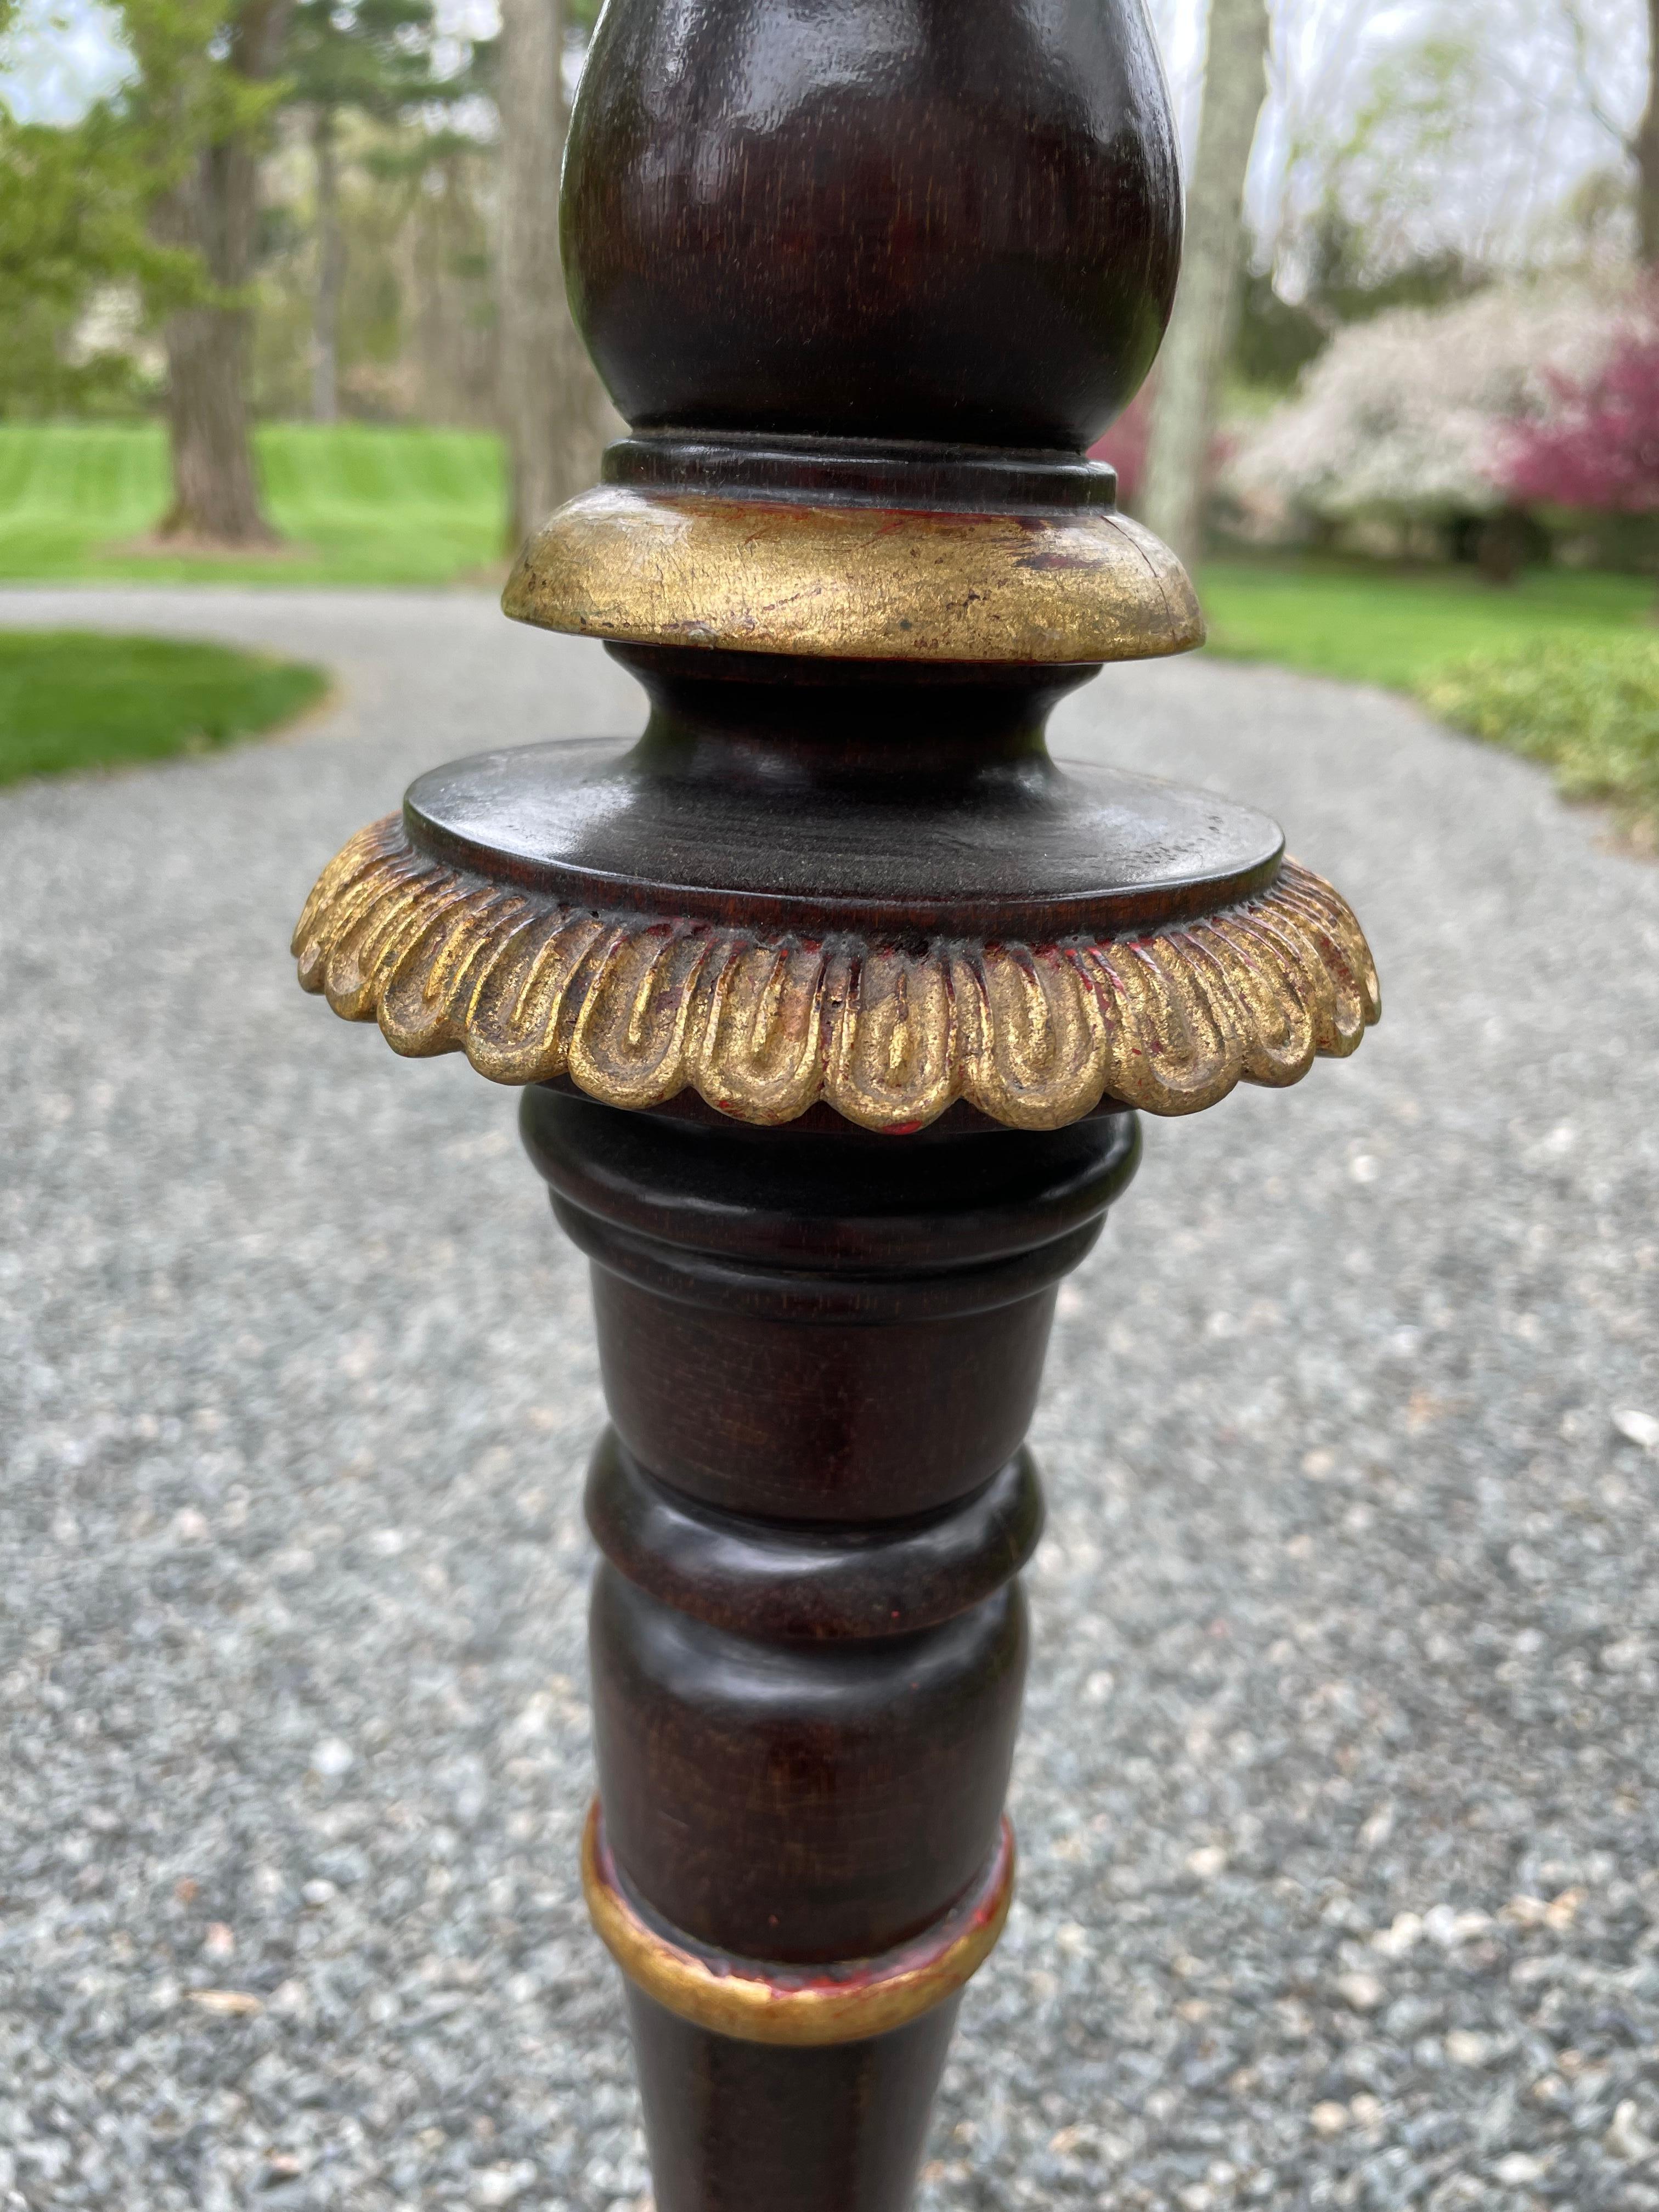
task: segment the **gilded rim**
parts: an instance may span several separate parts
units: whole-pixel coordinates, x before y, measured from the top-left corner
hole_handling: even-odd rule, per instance
[[[393,1049],[410,1057],[462,1050],[480,1074],[512,1086],[564,1076],[605,1104],[644,1109],[692,1088],[715,1109],[751,1124],[781,1125],[822,1102],[860,1127],[900,1134],[927,1126],[960,1099],[1007,1126],[1042,1131],[1066,1126],[1108,1100],[1166,1116],[1213,1106],[1243,1081],[1280,1088],[1298,1082],[1318,1056],[1346,1057],[1381,1013],[1376,975],[1358,921],[1332,886],[1288,859],[1267,889],[1212,916],[1124,938],[1036,945],[941,941],[913,951],[843,936],[811,943],[666,916],[596,913],[495,884],[422,854],[394,816],[361,831],[321,875],[293,939],[301,983],[347,1019],[376,1021]]]
[[[596,1798],[587,1817],[581,1849],[584,1891],[595,1928],[629,1979],[665,2008],[703,2028],[744,2041],[811,2047],[858,2041],[893,2032],[932,2009],[963,1987],[992,1951],[1006,1923],[1012,1896],[1016,1856],[1012,1828],[1005,1815],[991,1863],[974,1892],[920,1938],[876,1957],[827,1966],[798,1967],[748,1960],[698,1945],[647,1922],[622,1890],[606,1841],[601,1809]]]
[[[862,505],[802,504],[602,485],[563,506],[527,545],[502,595],[508,616],[540,627],[615,641],[839,658],[993,663],[1091,663],[1169,656],[1202,644],[1206,630],[1193,586],[1176,557],[1145,528],[1112,508],[1081,508],[1030,515],[895,511]]]

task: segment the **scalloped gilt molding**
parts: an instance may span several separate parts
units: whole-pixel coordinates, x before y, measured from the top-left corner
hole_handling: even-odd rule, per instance
[[[1317,1055],[1347,1056],[1381,1012],[1376,970],[1356,917],[1332,886],[1289,859],[1267,890],[1203,920],[1102,942],[1079,939],[1037,946],[939,940],[917,951],[839,936],[812,943],[677,918],[576,909],[456,870],[417,851],[396,815],[362,830],[326,868],[309,897],[293,939],[301,983],[347,1019],[376,1021],[395,1051],[415,1057],[460,1049],[484,1077],[513,1086],[564,1075],[591,1097],[620,1108],[645,1109],[690,1087],[716,1109],[754,1124],[783,1124],[822,1100],[855,1125],[895,1133],[924,1127],[961,1098],[1001,1123],[1030,1130],[1054,1129],[1088,1114],[1104,1097],[1164,1116],[1210,1108],[1243,1080],[1279,1088],[1298,1082]]]

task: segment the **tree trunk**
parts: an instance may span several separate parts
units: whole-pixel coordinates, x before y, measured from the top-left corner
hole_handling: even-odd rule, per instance
[[[338,418],[338,316],[344,259],[338,204],[338,168],[335,112],[325,105],[318,104],[313,122],[313,149],[315,157],[317,267],[313,304],[313,416],[318,422],[332,423]]]
[[[1188,195],[1186,240],[1182,279],[1159,365],[1143,513],[1150,526],[1190,564],[1202,551],[1205,503],[1218,389],[1236,323],[1243,234],[1243,197],[1253,143],[1265,94],[1269,27],[1266,0],[1212,0],[1199,143]]]
[[[1659,269],[1659,0],[1649,0],[1650,54],[1648,104],[1633,147],[1638,172],[1638,200],[1640,257],[1648,270]]]
[[[566,20],[564,0],[502,0],[499,104],[502,133],[501,206],[499,259],[501,409],[509,459],[508,546],[514,552],[558,505],[595,483],[600,451],[619,425],[575,330],[567,302],[558,241],[558,197],[566,116],[562,74]]]
[[[161,203],[155,225],[162,241],[198,251],[214,292],[226,296],[182,309],[171,319],[165,331],[168,366],[167,414],[173,479],[173,501],[156,534],[238,546],[275,543],[276,535],[263,515],[252,453],[246,388],[252,313],[242,296],[252,276],[258,208],[258,151],[242,135],[204,149],[186,179]],[[294,0],[257,0],[237,18],[229,59],[240,74],[258,82],[275,74]]]

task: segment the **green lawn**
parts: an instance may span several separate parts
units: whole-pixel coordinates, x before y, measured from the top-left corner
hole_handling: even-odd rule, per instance
[[[328,690],[328,678],[318,668],[210,644],[71,632],[0,632],[0,784],[28,775],[155,760],[183,751],[209,750],[269,731],[318,701]]]
[[[1240,562],[1211,563],[1199,579],[1213,650],[1233,657],[1270,660],[1311,673],[1413,690],[1450,663],[1528,643],[1553,633],[1626,630],[1651,620],[1659,591],[1652,579],[1551,569],[1531,571],[1511,586],[1494,586],[1470,571],[1399,572],[1349,564]]]
[[[503,463],[500,441],[489,433],[398,427],[265,425],[257,435],[270,517],[289,543],[279,554],[240,559],[137,550],[167,503],[165,434],[154,423],[0,425],[0,580],[78,578],[431,585],[488,578],[502,562]],[[1540,570],[1502,590],[1463,570],[1405,574],[1360,565],[1217,562],[1200,578],[1215,651],[1405,689],[1448,661],[1558,629],[1618,628],[1643,621],[1653,603],[1654,587],[1639,579]]]
[[[1502,588],[1465,569],[1401,572],[1354,562],[1215,562],[1200,577],[1213,652],[1418,693],[1438,713],[1476,734],[1553,762],[1567,791],[1609,799],[1629,826],[1659,837],[1659,659],[1650,649],[1656,587],[1643,578],[1539,569]],[[501,444],[493,434],[428,428],[266,425],[257,434],[270,516],[288,542],[277,553],[240,558],[148,551],[142,543],[167,503],[164,432],[154,423],[0,425],[0,580],[65,579],[426,586],[489,580],[501,568],[504,483]],[[131,641],[43,641],[38,666],[18,639],[0,646],[0,778],[105,761],[146,758],[270,727],[314,697],[325,681],[317,672],[200,648]]]
[[[168,495],[165,436],[160,424],[0,424],[0,580],[259,580],[274,584],[444,584],[489,570],[502,560],[503,475],[501,442],[487,432],[270,424],[258,430],[256,444],[271,518],[289,544],[276,555],[244,558],[149,553],[137,545],[163,514]]]

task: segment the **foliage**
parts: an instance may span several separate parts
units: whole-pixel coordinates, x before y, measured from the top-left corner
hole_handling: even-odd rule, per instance
[[[1659,637],[1650,626],[1651,588],[1638,578],[1551,571],[1533,574],[1500,592],[1464,573],[1413,575],[1331,564],[1214,563],[1200,578],[1213,650],[1231,657],[1271,661],[1317,675],[1414,692],[1435,715],[1478,737],[1553,766],[1559,787],[1570,796],[1611,803],[1622,823],[1643,841],[1659,846]]]
[[[1439,309],[1400,308],[1343,331],[1304,375],[1296,396],[1242,444],[1224,473],[1223,489],[1248,509],[1272,521],[1298,513],[1333,520],[1369,514],[1467,515],[1494,513],[1506,502],[1498,442],[1508,424],[1553,416],[1564,386],[1595,379],[1613,350],[1626,309],[1618,291],[1584,280],[1494,287]]]
[[[1478,653],[1499,653],[1534,638],[1593,633],[1615,638],[1644,623],[1651,608],[1651,586],[1638,578],[1559,570],[1530,572],[1507,590],[1495,590],[1467,570],[1401,573],[1364,563],[1254,561],[1212,563],[1199,579],[1213,649],[1231,657],[1264,660],[1339,679],[1411,690],[1450,664]]]
[[[287,100],[337,112],[346,108],[386,119],[422,101],[445,97],[450,88],[434,76],[430,62],[434,21],[431,0],[297,0],[284,56]]]
[[[1567,797],[1611,803],[1622,823],[1650,847],[1659,843],[1659,635],[1589,634],[1534,640],[1447,668],[1422,688],[1430,711],[1470,733],[1553,766],[1558,786]]]
[[[264,136],[285,88],[282,80],[248,74],[243,48],[247,37],[264,34],[267,20],[282,0],[114,0],[124,41],[134,61],[134,79],[116,102],[94,109],[88,122],[104,112],[118,132],[140,204],[154,228],[159,210],[202,160],[241,142],[258,142]],[[195,249],[185,246],[168,257],[174,284],[158,291],[149,268],[135,270],[145,282],[148,304],[156,315],[218,298],[209,272]]]
[[[342,411],[357,419],[486,427],[495,422],[494,328],[496,307],[489,245],[494,149],[467,132],[419,125],[389,126],[352,120],[347,125],[338,217],[343,247],[338,333]],[[292,204],[267,209],[267,244],[258,277],[252,392],[256,413],[267,417],[304,416],[313,399],[309,359],[316,267],[307,210]]]
[[[1246,276],[1234,368],[1243,381],[1288,388],[1340,330],[1401,307],[1437,308],[1474,295],[1485,281],[1462,252],[1447,247],[1413,254],[1402,244],[1389,257],[1381,252],[1379,240],[1333,201],[1310,223],[1303,245],[1297,298],[1291,301],[1276,289],[1273,272],[1258,270]]]
[[[1304,203],[1294,256],[1304,266],[1307,290],[1364,295],[1385,292],[1402,274],[1452,259],[1438,230],[1448,187],[1468,156],[1470,118],[1478,114],[1484,89],[1483,55],[1477,38],[1462,27],[1453,36],[1434,30],[1374,60],[1363,94],[1333,131],[1331,117],[1316,114],[1290,157]]]
[[[7,340],[0,353],[0,416],[88,409],[131,392],[134,365],[123,353],[76,355],[72,333],[99,287],[135,278],[161,301],[173,301],[188,292],[195,274],[191,258],[157,246],[148,234],[146,185],[141,144],[126,116],[101,104],[72,130],[19,123],[0,106],[0,324]]]
[[[1423,5],[1387,7],[1374,0],[1274,0],[1275,124],[1258,147],[1253,204],[1280,293],[1298,301],[1320,291],[1330,233],[1340,235],[1345,283],[1379,294],[1401,276],[1414,297],[1443,298],[1439,284],[1627,257],[1636,240],[1632,187],[1634,139],[1648,69],[1648,9],[1640,0],[1432,0]]]
[[[1257,270],[1246,275],[1232,364],[1236,377],[1247,385],[1287,392],[1340,329],[1402,307],[1437,308],[1470,296],[1482,287],[1482,279],[1461,252],[1446,248],[1386,261],[1379,257],[1378,242],[1334,204],[1325,208],[1310,227],[1298,297],[1293,301],[1281,296],[1271,271]]]
[[[119,104],[144,134],[144,145],[157,173],[185,170],[198,150],[247,133],[268,116],[280,95],[282,85],[253,81],[235,65],[237,40],[267,9],[267,0],[115,0],[123,42],[133,58],[133,76]]]
[[[1447,249],[1401,259],[1379,270],[1376,265],[1374,243],[1352,225],[1334,222],[1321,227],[1311,281],[1305,296],[1310,311],[1328,333],[1340,326],[1367,320],[1397,307],[1437,308],[1472,296],[1486,281],[1458,251]]]
[[[119,88],[69,126],[24,125],[0,111],[0,419],[140,410],[161,374],[155,334],[179,307],[256,308],[253,349],[260,404],[299,413],[313,404],[319,297],[325,298],[344,397],[357,413],[483,422],[494,412],[488,345],[493,312],[487,232],[491,158],[485,88],[465,41],[438,40],[432,0],[108,0],[131,65]],[[89,356],[81,335],[114,284],[142,307],[141,320],[112,347]],[[225,195],[255,155],[262,168],[252,264],[237,245],[249,224]],[[292,111],[317,150],[314,180],[297,131],[281,128],[280,110]],[[328,198],[334,251],[321,253]],[[438,123],[439,110],[459,115],[459,130]],[[334,155],[323,179],[322,141]]]
[[[334,420],[346,396],[358,413],[419,412],[421,400],[441,398],[437,419],[456,419],[452,392],[423,392],[434,352],[453,368],[453,289],[430,264],[434,233],[453,233],[458,210],[464,223],[477,198],[469,173],[490,149],[478,137],[434,125],[435,111],[455,112],[485,90],[477,46],[468,46],[462,67],[437,72],[439,24],[432,0],[297,0],[287,48],[288,104],[304,112],[314,161],[306,244],[269,272],[260,342],[262,384],[298,385],[302,355],[309,354],[309,409],[320,420]],[[311,325],[302,344],[295,307],[301,283],[307,293]],[[445,202],[434,222],[428,201]]]
[[[67,578],[436,585],[493,574],[499,555],[505,492],[500,441],[488,434],[360,426],[268,425],[256,431],[256,448],[270,513],[290,544],[280,554],[242,556],[141,551],[133,544],[150,526],[168,483],[166,440],[159,425],[0,425],[0,578]]]
[[[1248,386],[1287,392],[1307,366],[1324,349],[1331,332],[1311,301],[1288,302],[1279,295],[1269,271],[1248,271],[1242,285],[1231,367],[1236,377]]]
[[[183,751],[206,750],[270,730],[315,702],[328,689],[328,678],[320,669],[208,644],[70,632],[0,632],[0,781],[105,765],[155,760]]]
[[[1639,514],[1659,509],[1659,325],[1622,330],[1599,374],[1579,385],[1560,379],[1556,386],[1557,412],[1519,425],[1506,439],[1501,473],[1513,498],[1570,508]]]
[[[9,340],[0,360],[0,414],[63,412],[137,394],[133,361],[120,350],[77,358],[74,335],[92,300],[112,284],[136,287],[149,323],[216,295],[201,255],[179,239],[164,239],[157,214],[204,151],[264,126],[276,88],[252,82],[234,66],[234,5],[228,15],[222,0],[118,0],[120,30],[135,62],[133,77],[117,94],[94,102],[79,122],[67,127],[20,122],[0,104],[0,324]]]

